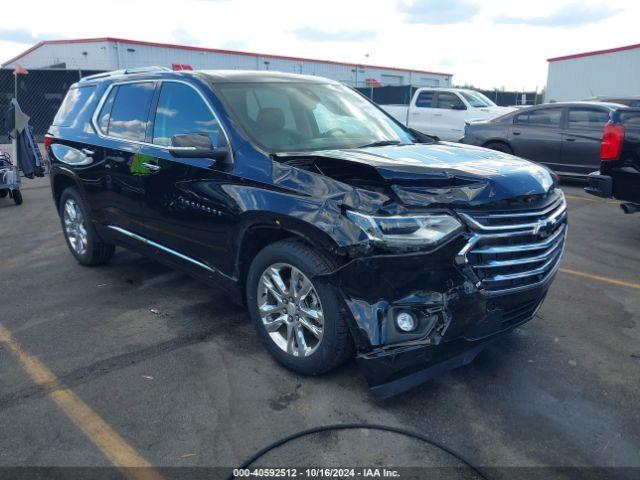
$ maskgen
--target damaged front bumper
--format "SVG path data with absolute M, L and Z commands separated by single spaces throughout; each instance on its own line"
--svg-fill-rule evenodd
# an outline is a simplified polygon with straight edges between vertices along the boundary
M 369 256 L 353 259 L 337 270 L 325 276 L 328 281 L 339 289 L 352 322 L 352 333 L 359 352 L 358 361 L 374 395 L 383 398 L 400 393 L 428 380 L 434 376 L 472 361 L 481 350 L 501 335 L 530 320 L 542 303 L 555 270 L 533 288 L 522 290 L 516 293 L 496 296 L 486 292 L 476 280 L 468 275 L 454 260 L 469 242 L 469 237 L 461 236 L 432 252 Z M 408 312 L 417 319 L 417 328 L 411 332 L 402 332 L 395 322 L 398 312 Z

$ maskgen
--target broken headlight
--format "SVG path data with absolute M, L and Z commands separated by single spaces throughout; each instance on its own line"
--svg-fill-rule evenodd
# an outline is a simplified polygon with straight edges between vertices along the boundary
M 389 216 L 378 216 L 368 215 L 353 211 L 347 211 L 346 215 L 353 222 L 366 234 L 370 241 L 385 247 L 398 248 L 417 248 L 432 247 L 451 237 L 462 229 L 462 223 L 454 217 L 446 213 L 415 215 Z

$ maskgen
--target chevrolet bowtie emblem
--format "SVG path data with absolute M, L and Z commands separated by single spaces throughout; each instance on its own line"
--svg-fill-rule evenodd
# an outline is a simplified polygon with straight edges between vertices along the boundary
M 533 229 L 533 234 L 536 235 L 542 232 L 547 232 L 551 229 L 550 228 L 554 226 L 556 222 L 556 219 L 552 218 L 548 218 L 550 219 L 542 219 L 537 221 Z

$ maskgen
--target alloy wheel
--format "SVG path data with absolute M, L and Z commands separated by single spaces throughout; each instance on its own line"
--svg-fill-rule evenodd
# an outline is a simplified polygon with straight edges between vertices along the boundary
M 65 233 L 71 247 L 78 255 L 84 255 L 87 250 L 87 230 L 86 230 L 84 217 L 77 203 L 74 199 L 70 198 L 66 200 L 63 211 L 63 218 Z
M 300 357 L 306 357 L 314 353 L 318 348 L 323 338 L 324 324 L 324 315 L 320 299 L 314 286 L 309 278 L 297 268 L 287 263 L 277 263 L 270 266 L 263 272 L 258 283 L 258 308 L 261 320 L 272 341 L 282 350 L 293 356 Z

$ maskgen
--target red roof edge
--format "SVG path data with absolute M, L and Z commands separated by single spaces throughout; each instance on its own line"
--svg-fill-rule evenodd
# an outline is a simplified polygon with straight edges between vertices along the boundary
M 46 41 L 40 41 L 31 47 L 20 54 L 1 64 L 2 68 L 9 64 L 19 59 L 47 43 Z
M 586 57 L 605 54 L 618 52 L 623 51 L 636 49 L 640 48 L 640 44 L 636 44 L 608 49 L 600 50 L 569 55 L 557 57 L 549 58 L 547 60 L 548 62 L 552 62 L 565 60 Z
M 3 67 L 19 59 L 43 45 L 54 44 L 82 43 L 93 42 L 117 42 L 138 45 L 163 47 L 168 48 L 215 53 L 251 56 L 258 56 L 268 58 L 298 61 L 308 61 L 329 64 L 333 64 L 351 66 L 356 66 L 355 63 L 298 57 L 242 51 L 219 49 L 164 43 L 127 39 L 112 37 L 103 37 L 99 38 L 67 39 L 41 41 L 20 54 L 2 64 Z M 408 71 L 414 73 L 418 73 L 429 74 L 452 77 L 454 75 L 450 73 L 395 67 L 389 67 L 357 63 L 357 66 L 361 67 L 375 68 L 399 71 Z

